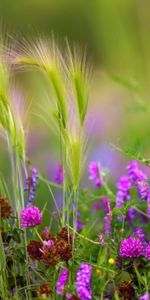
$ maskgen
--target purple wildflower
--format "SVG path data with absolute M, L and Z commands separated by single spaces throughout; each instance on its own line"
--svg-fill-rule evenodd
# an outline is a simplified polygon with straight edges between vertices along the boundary
M 142 228 L 136 228 L 133 232 L 133 234 L 134 236 L 139 238 L 141 241 L 145 249 L 146 246 L 147 248 L 147 243 L 145 234 L 143 233 Z
M 139 168 L 137 161 L 132 161 L 127 165 L 128 175 L 132 183 L 132 185 L 138 184 L 136 183 L 139 181 L 146 180 L 147 178 L 147 177 Z
M 56 293 L 59 295 L 64 296 L 65 290 L 65 286 L 68 280 L 68 270 L 67 268 L 63 268 L 61 271 L 60 277 L 59 277 L 57 282 L 56 285 Z
M 117 194 L 117 199 L 116 206 L 117 208 L 121 208 L 125 200 L 126 201 L 130 199 L 130 197 L 129 193 L 131 186 L 131 184 L 128 176 L 121 176 L 117 184 L 118 191 Z
M 89 178 L 90 180 L 95 181 L 95 186 L 97 187 L 101 187 L 102 183 L 102 179 L 100 175 L 100 172 L 99 167 L 97 162 L 90 162 L 89 167 Z
M 145 250 L 145 255 L 148 260 L 150 260 L 150 244 L 149 242 Z
M 121 257 L 134 258 L 141 256 L 144 254 L 144 248 L 142 242 L 139 238 L 135 238 L 131 237 L 129 238 L 125 238 L 127 239 L 122 240 L 120 247 L 120 255 Z
M 149 186 L 147 182 L 148 181 L 143 180 L 139 180 L 138 182 L 137 180 L 137 186 L 139 195 L 141 199 L 147 199 L 149 190 Z
M 127 219 L 129 219 L 131 221 L 135 218 L 136 210 L 134 208 L 130 207 L 127 212 L 127 217 L 126 215 Z
M 78 231 L 82 230 L 83 226 L 83 223 L 78 219 L 77 218 L 76 227 L 77 231 Z
M 148 295 L 147 293 L 143 295 L 138 298 L 138 300 L 149 300 L 150 299 L 149 294 Z
M 37 169 L 33 167 L 31 170 L 31 176 L 26 179 L 25 184 L 25 191 L 29 192 L 28 193 L 28 201 L 29 203 L 32 202 L 35 197 L 36 190 L 38 182 L 38 171 Z
M 63 169 L 62 165 L 59 165 L 57 169 L 55 180 L 60 186 L 63 182 Z
M 21 218 L 21 227 L 23 228 L 27 228 L 34 227 L 42 223 L 42 214 L 38 207 L 32 205 L 32 206 L 27 207 L 22 210 L 20 218 Z
M 102 200 L 103 205 L 105 214 L 111 213 L 110 212 L 110 202 L 108 198 L 107 197 L 103 197 Z
M 145 241 L 146 238 L 144 233 L 143 232 L 142 228 L 135 228 L 133 232 L 137 237 L 144 241 Z
M 91 300 L 92 298 L 92 293 L 90 284 L 91 280 L 92 268 L 89 264 L 82 262 L 79 269 L 78 270 L 76 276 L 76 286 L 78 295 L 81 300 Z

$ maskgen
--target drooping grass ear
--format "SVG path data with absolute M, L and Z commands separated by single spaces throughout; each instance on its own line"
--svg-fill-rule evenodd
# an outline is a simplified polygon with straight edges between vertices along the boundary
M 25 142 L 24 131 L 21 119 L 19 113 L 17 115 L 17 112 L 10 98 L 10 91 L 12 84 L 11 85 L 10 75 L 10 71 L 4 59 L 3 55 L 1 55 L 0 58 L 0 124 L 3 130 L 6 137 L 11 141 L 14 151 L 17 151 L 20 157 L 25 161 Z
M 68 73 L 73 90 L 75 100 L 79 117 L 81 126 L 83 126 L 87 112 L 88 104 L 90 75 L 91 73 L 89 65 L 87 64 L 86 51 L 81 49 L 77 47 L 74 47 L 72 51 L 67 40 L 67 47 Z
M 67 109 L 65 85 L 64 75 L 62 66 L 61 62 L 62 60 L 60 51 L 57 45 L 53 39 L 49 40 L 45 38 L 38 38 L 30 42 L 24 41 L 20 48 L 19 53 L 16 50 L 16 54 L 12 54 L 11 62 L 16 65 L 20 66 L 33 67 L 33 66 L 39 68 L 46 76 L 50 82 L 53 89 L 55 98 L 56 100 L 59 117 L 65 129 L 68 115 Z

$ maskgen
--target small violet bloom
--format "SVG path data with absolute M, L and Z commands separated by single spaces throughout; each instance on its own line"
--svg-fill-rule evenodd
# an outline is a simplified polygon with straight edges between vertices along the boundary
M 139 168 L 137 161 L 132 161 L 127 165 L 128 175 L 132 183 L 132 185 L 134 185 L 138 183 L 136 182 L 143 180 L 147 180 L 147 177 Z
M 89 167 L 89 179 L 95 182 L 95 186 L 97 187 L 101 187 L 103 183 L 103 180 L 102 180 L 100 172 L 98 163 L 96 162 L 90 162 Z
M 55 180 L 57 184 L 58 183 L 60 186 L 63 182 L 63 169 L 62 165 L 59 165 L 57 168 Z
M 65 286 L 68 280 L 68 270 L 67 268 L 63 268 L 56 284 L 56 293 L 61 296 L 64 296 L 65 290 Z
M 25 191 L 28 192 L 28 204 L 29 204 L 34 200 L 37 187 L 38 183 L 38 170 L 36 168 L 32 168 L 31 171 L 31 176 L 26 179 L 25 184 Z

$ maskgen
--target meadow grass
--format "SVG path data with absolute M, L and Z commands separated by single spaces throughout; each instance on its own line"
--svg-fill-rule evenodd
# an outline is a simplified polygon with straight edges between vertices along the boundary
M 4 143 L 7 147 L 9 163 L 9 184 L 2 173 L 0 173 L 0 214 L 1 218 L 0 237 L 0 299 L 4 300 L 13 299 L 68 299 L 72 300 L 109 299 L 142 299 L 140 295 L 149 293 L 149 278 L 150 244 L 148 235 L 150 211 L 150 193 L 148 177 L 138 164 L 137 160 L 145 163 L 148 167 L 148 160 L 134 156 L 134 160 L 129 163 L 125 171 L 126 175 L 120 177 L 117 183 L 117 188 L 111 187 L 108 177 L 108 172 L 102 168 L 100 162 L 89 162 L 89 179 L 94 183 L 94 188 L 83 189 L 81 182 L 83 169 L 86 158 L 86 151 L 88 143 L 85 133 L 85 124 L 88 111 L 89 87 L 91 72 L 88 66 L 85 53 L 76 48 L 72 50 L 67 41 L 65 53 L 53 40 L 39 38 L 30 42 L 24 41 L 17 50 L 5 47 L 1 41 L 0 52 L 0 124 Z M 15 67 L 18 71 L 35 70 L 42 73 L 52 92 L 50 99 L 46 98 L 42 105 L 38 105 L 35 114 L 55 129 L 59 146 L 61 166 L 59 167 L 56 182 L 51 181 L 30 163 L 26 151 L 26 129 L 22 117 L 11 97 L 11 91 L 16 89 L 13 80 Z M 43 203 L 44 195 L 40 205 L 41 210 L 35 205 L 40 183 L 46 187 L 53 203 L 54 214 L 47 207 L 47 203 Z M 58 207 L 55 193 L 58 188 L 61 192 L 62 200 L 62 208 Z M 45 214 L 49 214 L 46 220 L 51 219 L 46 228 L 42 223 Z M 51 227 L 51 221 L 56 225 Z M 131 157 L 133 153 L 128 153 Z

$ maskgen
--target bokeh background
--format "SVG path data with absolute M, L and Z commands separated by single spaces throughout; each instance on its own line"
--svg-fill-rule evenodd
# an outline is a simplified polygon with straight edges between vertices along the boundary
M 90 141 L 87 157 L 87 163 L 85 167 L 85 182 L 88 177 L 87 172 L 87 168 L 89 160 L 100 160 L 103 166 L 110 169 L 113 178 L 115 181 L 124 170 L 125 161 L 130 158 L 116 150 L 112 145 L 137 152 L 146 157 L 149 157 L 150 151 L 150 83 L 150 2 L 146 0 L 67 0 L 0 0 L 0 18 L 10 35 L 18 35 L 20 40 L 25 36 L 29 37 L 37 34 L 43 34 L 50 37 L 53 33 L 58 40 L 64 45 L 64 40 L 67 36 L 70 44 L 75 43 L 82 47 L 86 46 L 89 59 L 93 66 L 93 78 L 91 84 L 89 111 L 86 129 L 86 133 Z M 52 128 L 51 132 L 40 119 L 32 113 L 34 110 L 34 104 L 28 116 L 28 137 L 27 152 L 32 164 L 37 166 L 44 174 L 48 174 L 49 178 L 53 180 L 57 165 L 60 161 L 60 152 L 55 150 L 58 149 L 58 143 Z M 23 109 L 25 105 L 21 94 L 23 93 L 27 102 L 31 100 L 33 104 L 41 103 L 44 96 L 44 81 L 42 75 L 32 72 L 25 73 L 16 75 L 16 80 L 19 86 L 20 104 Z M 0 159 L 2 164 L 3 158 L 4 152 Z

